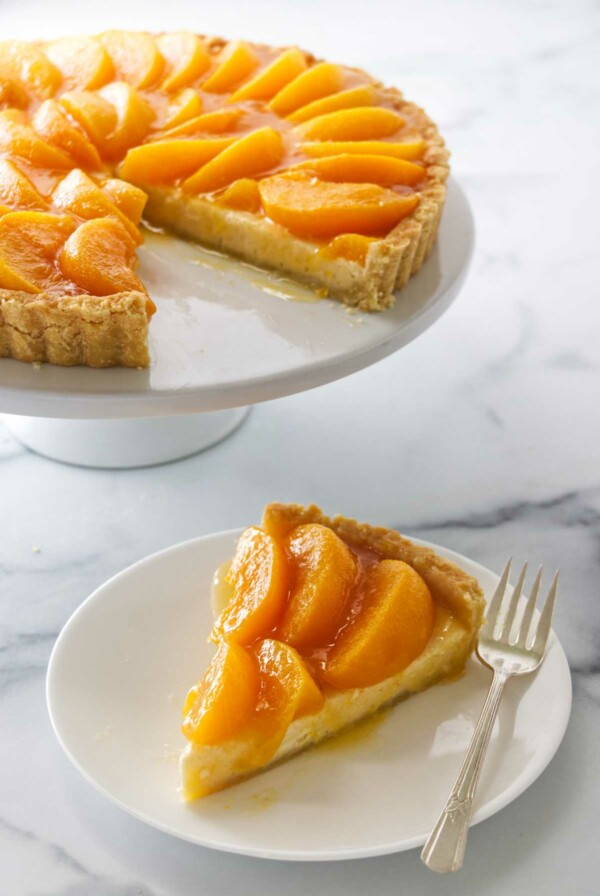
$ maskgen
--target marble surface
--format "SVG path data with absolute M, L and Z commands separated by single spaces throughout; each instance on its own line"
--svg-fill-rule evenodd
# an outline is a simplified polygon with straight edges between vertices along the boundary
M 594 832 L 600 810 L 600 683 L 600 609 L 599 336 L 597 243 L 600 11 L 592 0 L 450 4 L 429 0 L 410 6 L 374 0 L 370 3 L 262 2 L 258 16 L 240 1 L 203 7 L 172 0 L 167 4 L 144 4 L 143 23 L 147 28 L 186 27 L 286 42 L 293 38 L 317 53 L 363 65 L 420 101 L 438 121 L 453 152 L 454 171 L 471 197 L 479 233 L 474 267 L 461 297 L 442 320 L 414 344 L 368 370 L 321 389 L 257 407 L 241 430 L 219 447 L 177 464 L 131 472 L 85 470 L 55 464 L 22 449 L 0 425 L 0 769 L 0 893 L 10 896 L 179 896 L 183 894 L 397 894 L 514 894 L 589 896 L 598 892 L 599 855 Z M 565 740 L 547 771 L 520 799 L 472 831 L 466 867 L 457 877 L 436 878 L 421 865 L 417 851 L 377 859 L 318 866 L 273 864 L 214 853 L 179 842 L 145 827 L 106 802 L 72 769 L 50 731 L 43 686 L 48 656 L 63 623 L 87 595 L 110 576 L 152 551 L 192 536 L 254 521 L 266 500 L 316 500 L 328 509 L 387 523 L 443 544 L 499 570 L 508 553 L 563 570 L 555 627 L 569 656 L 574 680 L 573 715 Z M 0 34 L 22 37 L 140 23 L 139 4 L 103 0 L 103 4 L 1 0 Z

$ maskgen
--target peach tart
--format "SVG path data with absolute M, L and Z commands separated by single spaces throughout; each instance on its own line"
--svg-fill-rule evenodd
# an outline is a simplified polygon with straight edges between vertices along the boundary
M 421 109 L 359 69 L 322 61 L 295 47 L 278 48 L 181 32 L 164 34 L 112 31 L 90 37 L 71 37 L 45 42 L 0 41 L 0 356 L 65 365 L 148 366 L 147 328 L 155 308 L 135 270 L 142 215 L 148 223 L 302 281 L 327 295 L 367 311 L 386 309 L 431 251 L 444 203 L 448 154 L 434 124 Z
M 483 596 L 476 581 L 429 549 L 414 544 L 393 531 L 338 517 L 329 520 L 316 506 L 268 504 L 260 526 L 244 530 L 232 560 L 216 574 L 213 594 L 215 655 L 200 681 L 190 690 L 183 708 L 183 732 L 188 742 L 180 758 L 181 792 L 185 800 L 194 800 L 242 780 L 323 741 L 390 704 L 462 672 L 473 647 L 483 616 Z

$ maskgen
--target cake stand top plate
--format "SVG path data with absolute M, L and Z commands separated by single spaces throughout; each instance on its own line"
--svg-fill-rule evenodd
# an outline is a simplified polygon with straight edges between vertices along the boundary
M 67 418 L 105 418 L 161 416 L 219 410 L 268 400 L 316 387 L 367 367 L 404 346 L 433 324 L 455 299 L 466 275 L 474 240 L 473 220 L 467 200 L 457 183 L 450 180 L 447 202 L 435 250 L 418 274 L 399 295 L 395 308 L 379 315 L 352 312 L 333 300 L 314 301 L 313 293 L 275 276 L 169 236 L 149 233 L 141 250 L 139 272 L 159 308 L 150 327 L 151 364 L 148 370 L 69 368 L 27 364 L 7 359 L 0 360 L 0 413 Z

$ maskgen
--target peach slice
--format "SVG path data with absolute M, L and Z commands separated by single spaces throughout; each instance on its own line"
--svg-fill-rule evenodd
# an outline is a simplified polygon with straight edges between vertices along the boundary
M 99 40 L 93 37 L 81 36 L 63 38 L 54 40 L 47 44 L 45 48 L 46 55 L 61 74 L 63 79 L 63 88 L 70 89 L 87 89 L 92 90 L 104 85 L 113 77 L 114 69 L 111 59 Z
M 410 140 L 412 141 L 394 143 L 374 140 L 343 141 L 307 142 L 301 144 L 301 148 L 304 153 L 312 157 L 335 156 L 343 154 L 376 155 L 386 156 L 413 161 L 422 158 L 425 150 L 425 141 L 421 139 Z
M 5 78 L 3 78 L 0 71 L 0 109 L 9 108 L 25 109 L 29 103 L 29 97 L 26 90 L 18 81 Z
M 404 120 L 399 114 L 386 107 L 366 107 L 344 109 L 324 114 L 296 126 L 295 130 L 304 140 L 336 140 L 340 141 L 357 140 L 368 140 L 391 136 L 403 126 Z
M 123 178 L 139 184 L 150 183 L 172 183 L 189 175 L 221 153 L 234 143 L 234 138 L 216 138 L 212 139 L 177 139 L 151 142 L 129 150 L 120 168 L 120 173 Z
M 82 171 L 78 169 L 72 169 L 56 186 L 52 195 L 52 200 L 55 207 L 87 220 L 112 216 L 118 219 L 134 244 L 138 245 L 142 242 L 138 230 L 128 217 L 121 213 L 115 205 L 101 189 Z
M 67 238 L 75 228 L 75 223 L 69 216 L 59 216 L 37 211 L 20 211 L 7 214 L 0 218 L 0 286 L 13 289 L 22 289 L 28 292 L 39 292 L 61 280 L 56 263 L 56 257 Z
M 189 32 L 175 32 L 158 35 L 155 40 L 159 51 L 166 62 L 166 71 L 163 75 L 162 88 L 170 92 L 187 86 L 198 79 L 210 66 L 211 59 L 199 37 Z
M 139 188 L 118 178 L 110 178 L 101 183 L 101 190 L 114 204 L 120 212 L 136 225 L 140 222 L 143 211 L 148 198 L 146 193 Z
M 48 202 L 39 192 L 31 181 L 11 160 L 0 157 L 0 202 L 13 209 L 47 210 Z
M 254 71 L 259 64 L 259 58 L 247 43 L 240 41 L 232 41 L 225 46 L 218 59 L 218 66 L 213 72 L 201 85 L 203 91 L 214 93 L 224 93 L 234 89 Z
M 414 569 L 402 561 L 385 559 L 370 569 L 363 585 L 363 601 L 359 611 L 341 632 L 326 661 L 323 677 L 332 686 L 343 689 L 368 687 L 399 673 L 421 654 L 432 634 L 435 617 L 435 608 L 427 585 Z
M 253 78 L 233 93 L 229 99 L 230 103 L 250 99 L 257 100 L 269 100 L 291 81 L 307 68 L 306 55 L 296 48 L 291 48 L 286 50 Z
M 297 718 L 317 712 L 323 706 L 324 698 L 319 687 L 299 653 L 291 646 L 278 640 L 266 639 L 259 642 L 254 649 L 261 677 L 266 676 L 273 676 L 281 686 L 285 695 L 286 703 L 293 703 L 292 718 Z
M 145 288 L 132 269 L 135 263 L 134 245 L 128 233 L 119 221 L 111 218 L 98 218 L 83 222 L 67 240 L 59 257 L 60 267 L 64 276 L 91 295 L 102 296 L 115 294 L 124 291 L 137 291 L 145 293 Z
M 343 83 L 343 75 L 339 66 L 325 62 L 320 62 L 301 74 L 276 94 L 269 104 L 270 108 L 280 116 L 290 115 L 298 109 L 337 91 L 341 90 Z
M 281 616 L 287 595 L 287 563 L 283 550 L 273 538 L 257 527 L 250 527 L 241 534 L 227 579 L 234 589 L 233 597 L 217 619 L 211 637 L 214 641 L 224 637 L 237 643 L 249 644 L 257 638 L 271 632 Z
M 0 149 L 25 160 L 37 167 L 49 169 L 68 169 L 72 167 L 73 161 L 67 154 L 47 143 L 39 136 L 31 126 L 18 120 L 10 113 L 14 110 L 6 110 L 0 113 Z
M 92 91 L 71 91 L 63 94 L 60 98 L 60 102 L 68 112 L 83 129 L 104 157 L 109 145 L 109 139 L 118 122 L 117 113 L 112 103 Z
M 217 190 L 228 185 L 234 180 L 268 171 L 280 162 L 284 151 L 282 138 L 279 132 L 270 127 L 263 127 L 240 138 L 218 156 L 204 166 L 196 173 L 183 182 L 183 189 L 192 193 L 205 193 Z
M 154 38 L 145 33 L 113 30 L 105 32 L 98 36 L 110 56 L 115 69 L 116 80 L 125 81 L 135 88 L 141 89 L 153 85 L 159 78 L 165 65 L 165 61 L 159 52 Z
M 181 90 L 173 96 L 167 106 L 160 124 L 160 129 L 164 131 L 170 130 L 176 128 L 194 118 L 200 117 L 202 110 L 202 101 L 197 91 L 189 87 Z
M 264 209 L 271 219 L 297 234 L 314 237 L 329 238 L 342 233 L 356 233 L 366 235 L 381 235 L 386 233 L 417 207 L 420 198 L 415 194 L 406 196 L 373 184 L 328 183 L 300 172 L 290 172 L 261 180 L 259 188 Z
M 249 178 L 242 178 L 235 181 L 223 192 L 215 199 L 219 203 L 233 209 L 255 213 L 259 211 L 261 206 L 261 200 L 257 182 Z
M 184 718 L 182 730 L 187 739 L 196 744 L 215 744 L 228 739 L 244 724 L 254 711 L 258 696 L 258 669 L 253 659 L 244 648 L 234 643 L 221 642 L 216 654 L 199 683 L 189 691 L 183 710 Z
M 343 258 L 364 265 L 366 262 L 369 250 L 371 246 L 376 240 L 375 238 L 356 234 L 341 234 L 324 246 L 319 251 L 324 257 L 331 258 Z
M 301 163 L 292 170 L 305 169 L 313 172 L 319 177 L 330 182 L 369 183 L 384 185 L 395 184 L 413 186 L 424 179 L 426 173 L 423 167 L 412 162 L 387 156 L 348 154 L 343 154 L 336 156 L 330 156 Z
M 129 148 L 140 143 L 148 133 L 155 116 L 153 109 L 137 90 L 125 82 L 120 81 L 109 84 L 97 91 L 97 95 L 111 104 L 117 113 L 117 125 L 106 142 L 105 155 L 111 159 L 120 159 Z
M 54 94 L 61 84 L 62 79 L 61 74 L 42 51 L 32 43 L 17 41 L 0 41 L 0 77 L 16 81 L 22 85 L 39 99 L 46 98 Z
M 180 136 L 196 135 L 206 133 L 223 133 L 235 129 L 240 119 L 244 113 L 242 109 L 236 108 L 232 109 L 222 109 L 200 115 L 190 119 L 177 126 L 161 133 L 160 138 L 172 138 Z
M 371 84 L 358 87 L 339 92 L 315 101 L 299 109 L 289 116 L 289 120 L 295 123 L 301 123 L 338 110 L 350 109 L 375 105 L 378 97 L 375 89 Z
M 88 169 L 97 170 L 102 169 L 102 162 L 97 150 L 87 137 L 73 121 L 68 116 L 61 105 L 56 100 L 46 100 L 37 109 L 32 120 L 33 128 L 49 143 L 71 156 L 76 164 Z
M 292 585 L 286 609 L 278 629 L 278 637 L 295 647 L 308 647 L 325 646 L 332 643 L 339 628 L 340 619 L 351 588 L 355 581 L 357 573 L 357 563 L 348 546 L 329 528 L 316 524 L 300 525 L 290 534 L 285 546 L 293 572 Z

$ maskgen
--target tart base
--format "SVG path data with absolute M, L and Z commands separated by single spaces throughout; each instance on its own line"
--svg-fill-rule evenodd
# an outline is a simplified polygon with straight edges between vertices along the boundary
M 0 357 L 8 357 L 27 362 L 46 362 L 62 366 L 84 365 L 96 368 L 119 366 L 141 368 L 149 365 L 148 336 L 147 296 L 140 292 L 125 292 L 100 298 L 87 295 L 67 296 L 55 296 L 43 293 L 35 294 L 0 289 Z

